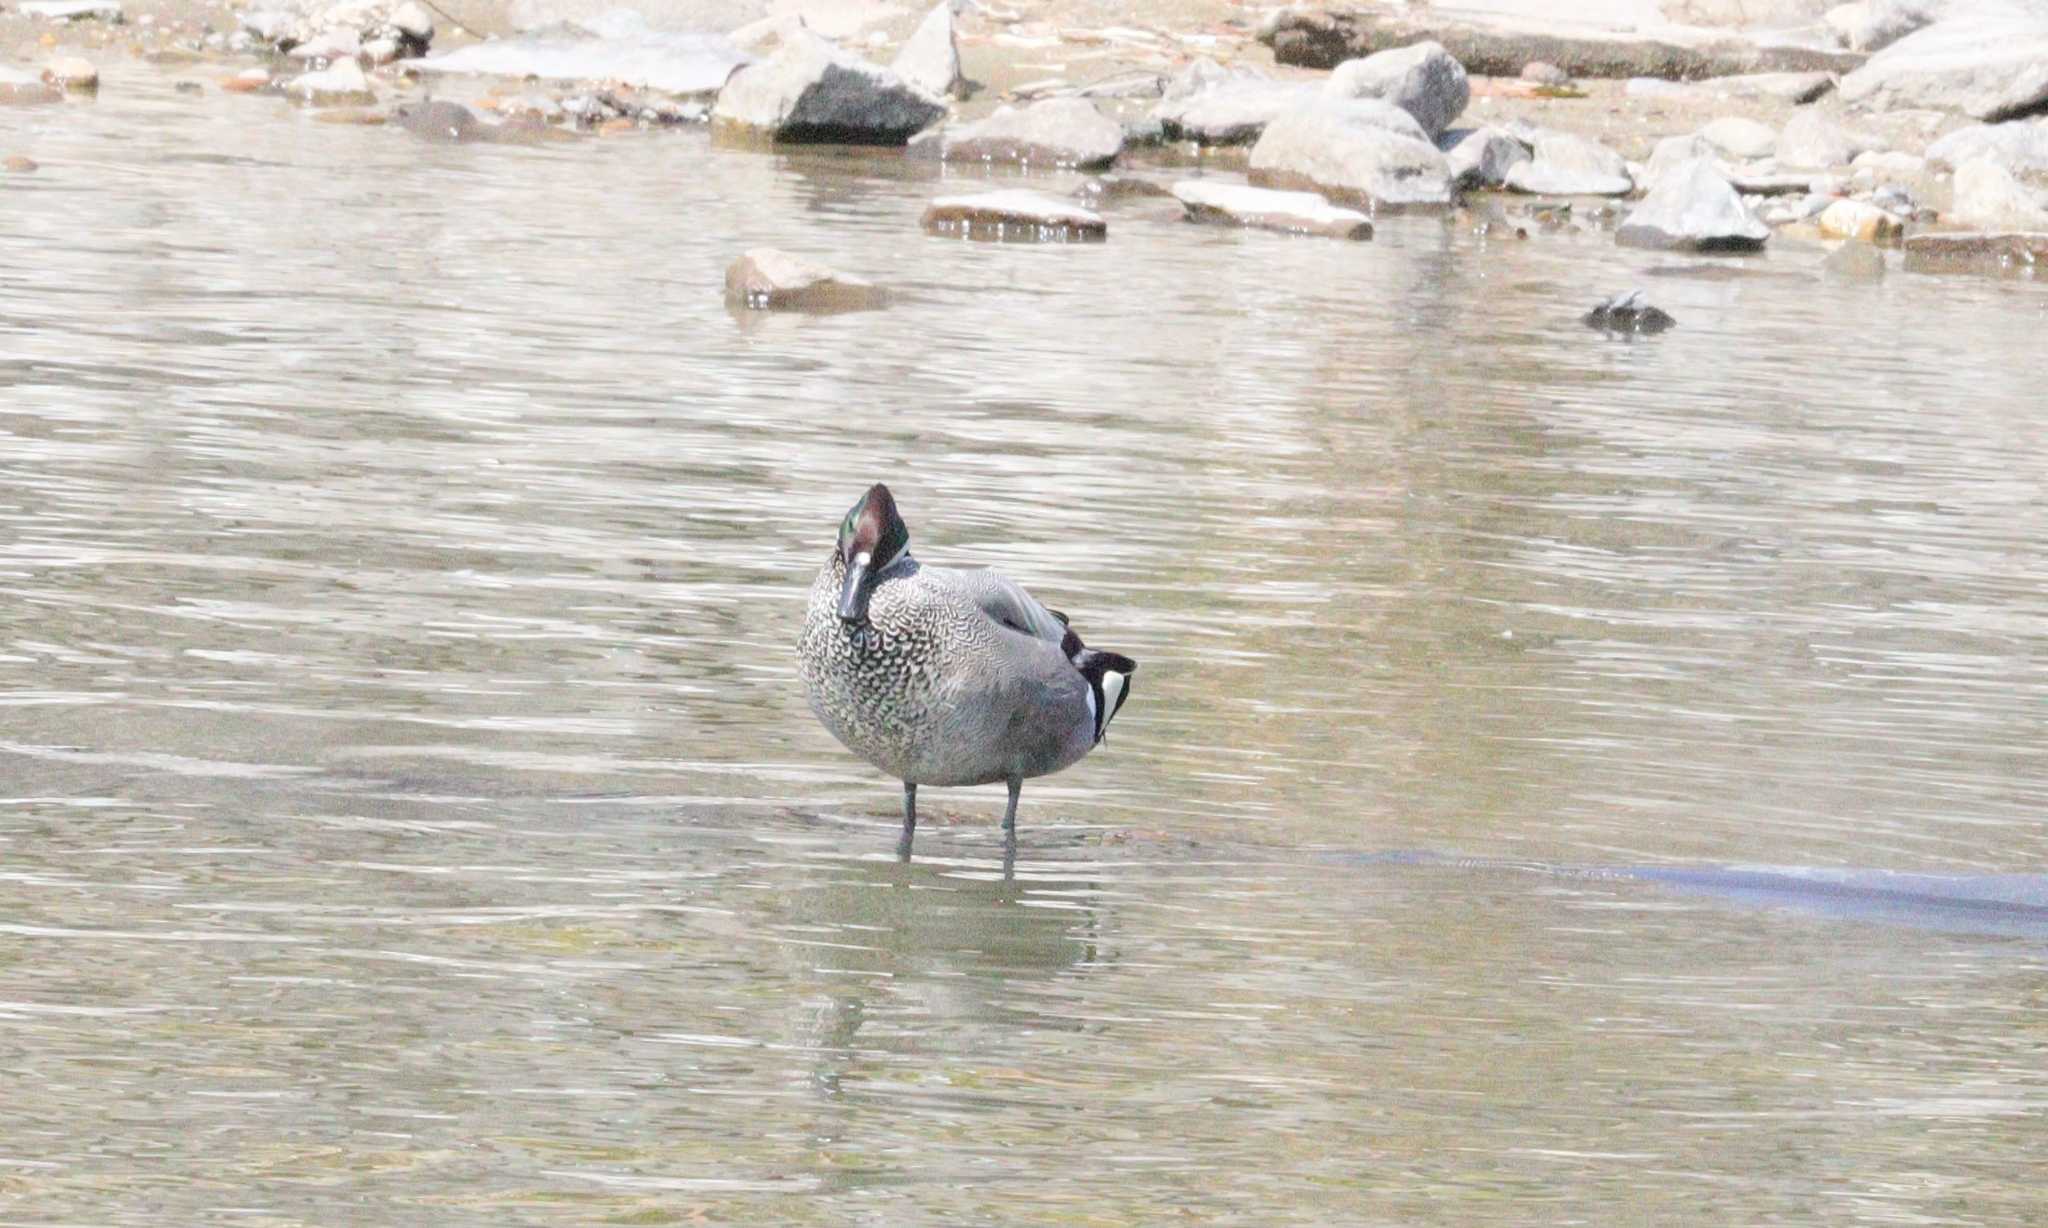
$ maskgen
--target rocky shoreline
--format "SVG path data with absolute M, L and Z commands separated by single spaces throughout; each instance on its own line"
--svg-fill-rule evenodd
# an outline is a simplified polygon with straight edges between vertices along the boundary
M 884 4 L 829 9 L 830 22 L 790 9 L 724 29 L 662 30 L 627 12 L 484 38 L 423 0 L 263 0 L 232 10 L 167 0 L 23 0 L 0 20 L 0 106 L 73 107 L 118 84 L 131 56 L 190 75 L 180 90 L 278 97 L 334 122 L 388 124 L 418 139 L 536 143 L 709 124 L 717 140 L 764 147 L 831 142 L 957 165 L 1115 174 L 1199 220 L 1359 241 L 1387 211 L 1433 210 L 1489 227 L 1515 212 L 1545 228 L 1601 228 L 1623 246 L 1714 253 L 1757 252 L 1780 235 L 1873 248 L 1839 264 L 1881 273 L 1890 249 L 1911 269 L 2031 270 L 2048 255 L 2048 16 L 2000 2 L 1873 0 L 1828 9 L 1806 36 L 1674 38 L 1519 28 L 1403 9 L 1201 10 L 1188 25 L 1093 26 L 1052 3 L 1026 14 L 962 0 L 915 14 Z M 1124 192 L 1097 179 L 1079 202 L 1023 190 L 957 195 L 933 201 L 926 228 L 970 238 L 1102 240 L 1112 227 L 1099 211 Z M 812 286 L 831 272 L 755 252 L 735 274 L 748 307 L 801 307 L 821 296 L 775 286 L 776 268 Z M 35 173 L 35 149 L 0 149 L 9 173 Z

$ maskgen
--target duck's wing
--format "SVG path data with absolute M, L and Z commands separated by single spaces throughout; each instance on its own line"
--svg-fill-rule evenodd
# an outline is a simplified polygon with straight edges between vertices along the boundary
M 1059 646 L 1063 642 L 1067 627 L 1066 616 L 1041 604 L 1019 584 L 993 569 L 962 570 L 929 568 L 923 570 L 935 580 L 944 583 L 972 603 L 993 621 L 1021 634 Z

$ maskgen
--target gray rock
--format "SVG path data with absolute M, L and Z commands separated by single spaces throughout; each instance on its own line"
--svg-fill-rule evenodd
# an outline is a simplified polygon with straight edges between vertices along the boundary
M 1820 169 L 1848 165 L 1859 155 L 1881 145 L 1877 138 L 1853 132 L 1814 112 L 1803 112 L 1790 120 L 1778 137 L 1775 149 L 1776 163 L 1785 167 Z
M 1745 74 L 1715 79 L 1704 84 L 1706 88 L 1716 93 L 1745 98 L 1773 98 L 1800 104 L 1813 102 L 1835 87 L 1835 76 L 1829 72 L 1815 71 L 1811 72 L 1780 72 Z
M 727 300 L 736 306 L 754 310 L 785 310 L 822 314 L 871 309 L 883 305 L 884 293 L 871 282 L 839 272 L 779 249 L 757 248 L 748 251 L 726 270 L 725 284 Z
M 1581 319 L 1586 325 L 1609 333 L 1653 334 L 1665 331 L 1675 325 L 1675 319 L 1662 309 L 1648 303 L 1642 289 L 1613 296 L 1598 304 Z
M 1701 158 L 1718 159 L 1718 151 L 1697 132 L 1664 138 L 1657 142 L 1644 169 L 1643 181 L 1653 183 L 1661 179 L 1668 172 L 1685 163 Z
M 1449 129 L 1438 140 L 1439 148 L 1444 152 L 1455 182 L 1461 188 L 1499 188 L 1508 172 L 1516 164 L 1530 160 L 1531 154 L 1529 147 L 1500 128 L 1486 126 L 1474 129 Z
M 1125 134 L 1121 123 L 1102 114 L 1093 103 L 1081 98 L 1051 98 L 1019 108 L 1003 107 L 977 123 L 950 126 L 919 135 L 910 142 L 909 155 L 951 161 L 1003 162 L 1093 169 L 1111 164 L 1122 150 Z
M 2048 120 L 2010 120 L 1997 124 L 1978 124 L 1956 130 L 1930 145 L 1926 152 L 1927 164 L 1934 169 L 1949 170 L 1975 158 L 1989 158 L 2015 174 L 2048 174 Z
M 1504 177 L 1504 185 L 1511 190 L 1533 194 L 1558 195 L 1626 195 L 1635 186 L 1620 155 L 1600 144 L 1571 135 L 1553 134 L 1536 141 L 1532 159 L 1511 166 Z
M 391 124 L 425 140 L 458 143 L 479 139 L 481 124 L 476 114 L 467 106 L 446 100 L 430 100 L 422 102 L 401 105 L 393 109 Z
M 559 24 L 513 38 L 493 39 L 417 61 L 411 67 L 422 74 L 481 75 L 517 78 L 535 77 L 550 81 L 603 81 L 679 94 L 711 94 L 722 88 L 748 57 L 725 37 L 695 33 L 671 33 L 615 27 L 603 34 Z
M 900 145 L 946 114 L 944 102 L 902 81 L 895 74 L 855 57 L 814 34 L 793 35 L 771 59 L 741 66 L 719 92 L 712 119 L 785 142 L 823 142 L 864 145 Z
M 1775 149 L 1777 134 L 1768 126 L 1751 119 L 1739 117 L 1723 117 L 1709 122 L 1700 131 L 1700 136 L 1723 155 L 1744 160 L 1752 160 L 1770 157 Z
M 1414 117 L 1432 141 L 1463 113 L 1471 95 L 1466 69 L 1437 42 L 1424 41 L 1338 64 L 1324 85 L 1325 94 L 1336 99 L 1380 99 L 1404 109 Z
M 1270 124 L 1250 153 L 1251 180 L 1263 186 L 1316 189 L 1344 201 L 1389 207 L 1446 205 L 1453 199 L 1454 185 L 1448 162 L 1409 112 L 1380 100 L 1316 97 L 1282 114 Z
M 890 67 L 897 76 L 910 85 L 938 98 L 964 96 L 967 85 L 962 74 L 954 23 L 953 0 L 942 0 L 927 15 L 899 50 Z
M 362 43 L 357 31 L 347 27 L 335 27 L 293 46 L 287 54 L 290 58 L 307 61 L 330 61 L 346 57 L 355 57 L 362 51 Z
M 1256 141 L 1273 118 L 1313 97 L 1315 86 L 1278 82 L 1256 74 L 1225 69 L 1211 61 L 1196 61 L 1169 83 L 1152 113 L 1161 124 L 1168 139 L 1189 140 L 1211 145 L 1243 144 Z
M 1316 193 L 1281 191 L 1201 180 L 1174 183 L 1172 191 L 1192 221 L 1231 225 L 1354 240 L 1370 239 L 1374 231 L 1370 220 L 1362 212 L 1335 206 Z
M 1752 214 L 1735 190 L 1710 159 L 1698 158 L 1680 165 L 1655 181 L 1648 194 L 1617 229 L 1616 240 L 1619 245 L 1660 249 L 1741 252 L 1761 249 L 1771 230 Z
M 2003 10 L 1993 6 L 1958 6 L 1953 14 L 1893 43 L 1842 79 L 1839 89 L 1845 101 L 1879 109 L 1926 108 L 1961 112 L 1982 120 L 1999 120 L 2023 115 L 2048 104 L 2048 17 Z
M 1854 51 L 1876 52 L 1932 22 L 1935 6 L 1919 0 L 1860 0 L 1828 9 L 1822 19 L 1844 45 Z
M 2036 231 L 2048 229 L 2048 210 L 2036 194 L 2022 184 L 2001 164 L 1989 158 L 1968 159 L 1955 170 L 1952 220 L 1983 229 Z
M 932 201 L 921 218 L 924 229 L 939 234 L 982 240 L 1057 242 L 1099 240 L 1106 237 L 1106 223 L 1100 214 L 1070 202 L 1038 192 L 1012 189 L 971 195 L 942 197 Z
M 1553 64 L 1540 60 L 1532 61 L 1524 66 L 1520 74 L 1521 79 L 1542 85 L 1561 86 L 1570 84 L 1572 77 L 1564 70 Z

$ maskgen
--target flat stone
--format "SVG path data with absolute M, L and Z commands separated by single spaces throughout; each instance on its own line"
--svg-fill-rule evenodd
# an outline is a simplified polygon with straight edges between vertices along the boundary
M 1773 98 L 1801 105 L 1817 100 L 1835 87 L 1835 74 L 1822 71 L 1807 72 L 1778 72 L 1745 74 L 1714 79 L 1704 83 L 1705 88 L 1717 93 L 1744 98 Z
M 962 97 L 967 91 L 967 83 L 962 72 L 954 20 L 953 0 L 941 0 L 921 22 L 891 62 L 890 69 L 906 83 L 935 97 Z
M 1474 129 L 1450 129 L 1441 134 L 1438 141 L 1439 148 L 1444 152 L 1457 187 L 1468 189 L 1501 187 L 1508 171 L 1517 164 L 1528 161 L 1532 156 L 1530 147 L 1501 128 L 1484 126 Z
M 1840 81 L 1843 100 L 1876 109 L 1924 108 L 1960 112 L 1982 120 L 1994 121 L 2020 116 L 2048 105 L 2048 17 L 2006 11 L 1993 6 L 1956 6 L 1948 17 L 1894 42 Z
M 708 95 L 721 89 L 749 57 L 723 35 L 645 31 L 621 25 L 601 35 L 582 28 L 545 30 L 513 38 L 490 40 L 411 62 L 412 69 L 429 74 L 498 76 L 568 82 L 603 81 L 685 95 Z
M 98 69 L 89 61 L 77 55 L 55 57 L 46 67 L 44 74 L 46 80 L 68 91 L 87 93 L 98 90 L 100 81 Z
M 1101 240 L 1106 237 L 1106 223 L 1100 214 L 1057 197 L 1034 191 L 1012 189 L 978 194 L 943 197 L 933 200 L 923 214 L 922 225 L 928 231 L 974 239 L 1061 242 Z
M 367 105 L 375 101 L 375 95 L 360 65 L 354 59 L 343 59 L 323 70 L 303 74 L 290 80 L 284 87 L 285 95 L 294 101 L 316 106 L 342 106 Z
M 1904 241 L 1905 267 L 1910 271 L 2002 271 L 2017 267 L 2035 268 L 2048 263 L 2048 231 L 2029 232 L 1957 233 L 1930 233 L 1913 235 Z
M 1725 168 L 1730 182 L 1740 193 L 1767 196 L 1804 195 L 1811 191 L 1813 178 L 1809 173 L 1773 171 L 1739 168 Z
M 1857 155 L 1851 162 L 1851 168 L 1872 174 L 1917 175 L 1925 171 L 1925 160 L 1917 155 L 1895 150 L 1869 150 Z
M 784 142 L 821 142 L 868 145 L 901 145 L 947 113 L 944 102 L 814 35 L 797 35 L 770 59 L 740 67 L 725 84 L 712 113 L 714 121 Z
M 747 251 L 727 269 L 725 280 L 726 298 L 736 306 L 753 310 L 793 311 L 826 314 L 873 309 L 884 305 L 885 293 L 872 282 L 840 272 L 776 248 L 758 248 Z
M 1470 99 L 1470 87 L 1465 68 L 1438 43 L 1425 41 L 1338 64 L 1324 84 L 1325 94 L 1338 99 L 1381 99 L 1409 112 L 1433 142 L 1464 110 Z
M 1904 226 L 1901 219 L 1875 205 L 1855 200 L 1843 199 L 1834 201 L 1821 211 L 1816 220 L 1823 237 L 1859 240 L 1866 243 L 1894 242 L 1903 236 Z
M 1966 160 L 1955 172 L 1953 200 L 1950 216 L 1954 221 L 1986 229 L 2027 231 L 2048 230 L 2048 209 L 2034 192 L 2018 181 L 2004 166 L 1988 157 Z
M 1756 218 L 1710 158 L 1697 158 L 1676 167 L 1655 180 L 1649 192 L 1616 231 L 1616 242 L 1624 246 L 1710 252 L 1738 252 L 1759 250 L 1771 235 L 1768 227 Z
M 979 122 L 929 131 L 911 140 L 909 155 L 943 160 L 1014 163 L 1052 167 L 1099 168 L 1114 162 L 1124 146 L 1124 130 L 1120 123 L 1102 114 L 1093 103 L 1081 98 L 1051 98 L 1020 108 L 1003 107 Z
M 1209 61 L 1198 61 L 1166 85 L 1164 93 L 1151 114 L 1161 123 L 1166 139 L 1195 141 L 1207 145 L 1247 144 L 1256 141 L 1274 117 L 1305 102 L 1316 94 L 1314 85 L 1275 81 L 1255 74 L 1225 69 Z
M 1951 170 L 1963 163 L 1978 158 L 1987 158 L 1998 163 L 2014 174 L 2048 174 L 2048 120 L 2010 120 L 1996 124 L 1978 124 L 1956 130 L 1930 145 L 1926 152 L 1926 163 L 1936 170 Z
M 1511 166 L 1504 177 L 1504 185 L 1515 192 L 1549 195 L 1626 195 L 1635 187 L 1622 156 L 1602 145 L 1573 135 L 1551 134 L 1536 141 L 1532 159 Z
M 1361 212 L 1336 206 L 1315 193 L 1284 191 L 1204 181 L 1184 181 L 1173 184 L 1172 193 L 1181 202 L 1190 220 L 1352 240 L 1370 239 L 1374 233 L 1370 219 Z
M 1877 138 L 1853 132 L 1815 112 L 1802 112 L 1791 119 L 1777 138 L 1774 155 L 1779 166 L 1820 169 L 1847 165 L 1859 155 L 1879 146 L 1881 142 Z
M 1269 125 L 1251 152 L 1249 165 L 1251 181 L 1261 186 L 1316 190 L 1341 201 L 1381 208 L 1449 205 L 1455 190 L 1449 164 L 1409 112 L 1380 100 L 1318 97 L 1281 114 Z
M 1719 152 L 1729 157 L 1750 160 L 1770 157 L 1775 149 L 1777 133 L 1767 125 L 1743 117 L 1723 117 L 1710 122 L 1700 129 L 1700 136 Z
M 117 23 L 123 21 L 123 9 L 118 0 L 23 0 L 15 7 L 25 16 L 64 21 L 99 20 Z
M 259 68 L 251 68 L 231 77 L 220 80 L 220 87 L 224 92 L 237 93 L 256 93 L 269 88 L 273 80 L 272 75 L 266 70 Z

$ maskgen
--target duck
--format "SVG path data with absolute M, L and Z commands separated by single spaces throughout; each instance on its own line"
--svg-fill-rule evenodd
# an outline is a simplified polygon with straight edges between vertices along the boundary
M 917 788 L 1007 784 L 1008 802 L 1003 821 L 1006 866 L 1014 863 L 1017 815 L 1023 781 L 1064 770 L 1102 744 L 1111 722 L 1129 698 L 1137 663 L 1128 656 L 1086 647 L 1064 613 L 1046 607 L 1014 581 L 994 570 L 929 567 L 911 555 L 909 530 L 888 487 L 877 482 L 860 497 L 841 522 L 835 546 L 812 582 L 798 645 L 799 669 L 811 708 L 826 730 L 850 751 L 903 783 L 903 823 L 896 854 L 908 862 L 915 834 Z

